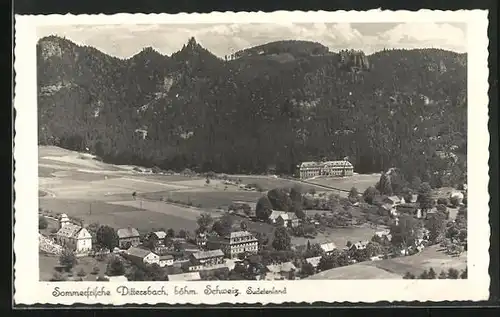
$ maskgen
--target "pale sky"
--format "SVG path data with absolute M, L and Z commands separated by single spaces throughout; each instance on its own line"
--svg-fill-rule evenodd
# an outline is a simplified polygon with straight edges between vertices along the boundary
M 190 37 L 194 36 L 198 43 L 219 57 L 247 48 L 279 40 L 305 40 L 318 42 L 329 47 L 331 51 L 337 51 L 341 49 L 360 49 L 369 54 L 387 48 L 440 48 L 460 52 L 467 52 L 466 23 L 427 23 L 316 23 L 258 24 L 254 23 L 236 24 L 158 24 L 86 25 L 43 26 L 37 29 L 38 38 L 53 35 L 63 36 L 77 44 L 92 46 L 110 55 L 122 58 L 127 58 L 133 56 L 145 47 L 151 46 L 162 54 L 169 55 L 181 49 Z

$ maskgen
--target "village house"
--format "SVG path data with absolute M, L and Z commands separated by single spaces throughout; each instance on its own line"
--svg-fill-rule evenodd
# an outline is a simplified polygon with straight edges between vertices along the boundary
M 404 198 L 400 198 L 400 197 L 393 195 L 395 196 L 389 196 L 384 198 L 383 201 L 384 204 L 388 204 L 392 206 L 393 207 L 395 207 L 401 204 L 405 204 L 405 202 Z
M 156 264 L 160 265 L 159 264 L 160 260 L 160 256 L 147 249 L 139 247 L 130 247 L 129 249 L 125 251 L 124 256 L 125 257 L 131 261 L 135 263 Z
M 313 162 L 304 162 L 299 165 L 299 174 L 301 179 L 305 179 L 314 177 L 319 176 L 335 176 L 337 177 L 352 176 L 354 172 L 353 165 L 349 161 L 345 160 L 341 160 L 337 161 Z
M 120 249 L 127 249 L 132 246 L 136 246 L 140 244 L 140 235 L 137 229 L 129 227 L 128 228 L 124 228 L 120 229 L 117 230 L 118 240 L 118 245 Z
M 185 265 L 189 271 L 197 271 L 222 265 L 225 263 L 224 257 L 224 253 L 219 249 L 215 250 L 197 252 L 190 255 L 190 261 Z
M 199 272 L 187 272 L 189 273 L 175 274 L 171 274 L 167 275 L 168 282 L 169 281 L 176 281 L 180 282 L 185 281 L 201 281 L 201 277 Z
M 60 218 L 60 228 L 57 232 L 54 237 L 55 242 L 63 247 L 67 248 L 73 251 L 79 255 L 88 254 L 92 249 L 92 237 L 88 230 L 82 227 L 71 222 L 66 214 L 62 214 Z
M 320 247 L 326 255 L 330 255 L 337 247 L 336 246 L 333 242 L 327 242 L 329 243 L 324 243 L 320 245 Z
M 307 263 L 309 263 L 314 269 L 318 269 L 317 268 L 322 257 L 323 256 L 316 256 L 318 257 L 313 257 L 307 258 L 305 259 Z
M 406 203 L 416 203 L 418 199 L 418 195 L 416 194 L 412 194 L 411 196 L 411 200 L 408 202 Z
M 295 279 L 294 274 L 296 270 L 296 269 L 295 265 L 291 262 L 285 262 L 278 264 L 274 264 L 266 266 L 268 272 L 266 274 L 265 279 L 268 280 L 281 280 L 288 279 L 286 280 Z
M 358 241 L 360 242 L 353 243 L 350 248 L 352 250 L 362 250 L 366 249 L 367 245 L 368 245 L 369 241 Z
M 279 226 L 291 228 L 295 228 L 295 227 L 299 226 L 300 222 L 299 218 L 292 212 L 288 212 L 280 214 L 275 223 Z
M 272 210 L 272 211 L 268 219 L 268 222 L 272 224 L 276 224 L 276 222 L 279 216 L 285 213 L 284 211 Z
M 160 254 L 159 257 L 159 263 L 158 263 L 160 267 L 171 266 L 173 266 L 174 262 L 174 257 L 170 254 Z
M 375 232 L 375 235 L 382 239 L 388 239 L 388 241 L 391 241 L 392 237 L 391 233 L 390 235 L 390 230 L 383 230 Z
M 224 254 L 227 258 L 237 258 L 239 254 L 250 253 L 254 254 L 258 252 L 258 241 L 250 232 L 246 231 L 235 231 L 237 232 L 232 232 L 224 237 L 210 237 L 207 242 L 207 248 L 212 250 L 221 249 Z
M 383 203 L 380 207 L 381 210 L 383 214 L 394 216 L 397 216 L 398 214 L 397 209 L 392 205 L 388 203 Z
M 152 232 L 149 234 L 147 239 L 149 240 L 151 239 L 155 240 L 158 244 L 159 245 L 164 245 L 164 240 L 166 236 L 166 232 L 164 231 L 155 231 L 157 232 Z

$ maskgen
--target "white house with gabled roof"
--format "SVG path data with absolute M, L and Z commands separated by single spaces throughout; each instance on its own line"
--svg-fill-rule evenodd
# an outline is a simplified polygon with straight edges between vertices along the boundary
M 91 251 L 92 247 L 92 237 L 88 230 L 82 227 L 71 222 L 66 214 L 62 214 L 60 218 L 60 228 L 55 235 L 54 239 L 56 243 L 75 252 L 77 254 L 86 254 Z

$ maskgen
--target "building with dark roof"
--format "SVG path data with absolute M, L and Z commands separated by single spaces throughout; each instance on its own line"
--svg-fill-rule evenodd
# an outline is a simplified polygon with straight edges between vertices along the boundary
M 119 248 L 123 249 L 127 249 L 132 246 L 136 246 L 140 244 L 140 235 L 137 229 L 129 227 L 127 228 L 122 228 L 117 230 Z

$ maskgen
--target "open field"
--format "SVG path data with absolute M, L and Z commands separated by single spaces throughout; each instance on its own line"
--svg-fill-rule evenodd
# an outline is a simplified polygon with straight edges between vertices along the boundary
M 170 199 L 174 201 L 178 201 L 186 204 L 190 202 L 195 206 L 201 206 L 201 208 L 213 209 L 220 207 L 226 207 L 237 201 L 253 203 L 256 203 L 258 199 L 264 195 L 264 193 L 244 191 L 221 191 L 199 192 L 194 190 L 192 191 L 167 191 L 148 193 L 143 194 L 144 197 L 148 199 L 158 200 L 162 199 Z
M 161 212 L 144 209 L 144 210 L 139 209 L 139 201 L 136 206 L 130 204 L 126 205 L 113 204 L 100 201 L 93 201 L 69 200 L 49 198 L 45 199 L 41 198 L 39 204 L 41 209 L 48 209 L 55 213 L 65 213 L 72 217 L 76 217 L 83 220 L 87 224 L 96 222 L 104 225 L 108 225 L 117 228 L 126 228 L 128 225 L 134 227 L 141 231 L 149 231 L 153 228 L 168 228 L 193 230 L 197 228 L 195 217 L 187 218 L 189 216 L 179 217 L 179 210 L 177 210 L 174 215 L 168 213 L 168 210 L 172 210 L 179 207 L 165 204 L 165 211 Z M 144 208 L 149 206 L 143 205 Z
M 85 257 L 81 258 L 78 258 L 78 262 L 76 266 L 72 269 L 70 273 L 62 271 L 60 272 L 66 279 L 70 280 L 75 278 L 79 278 L 76 274 L 82 269 L 85 271 L 86 275 L 82 277 L 84 281 L 96 281 L 96 279 L 99 275 L 103 275 L 106 271 L 107 261 L 98 261 L 94 258 L 90 257 Z M 39 270 L 40 274 L 39 279 L 41 281 L 50 281 L 52 278 L 55 272 L 60 270 L 59 257 L 57 256 L 43 254 L 39 254 Z M 94 267 L 99 267 L 99 274 L 95 275 L 91 274 Z M 68 275 L 72 275 L 71 277 Z
M 359 192 L 364 192 L 368 187 L 373 186 L 378 182 L 380 178 L 380 174 L 356 174 L 350 177 L 340 178 L 319 178 L 311 179 L 307 180 L 307 182 L 336 188 L 349 191 L 352 187 L 356 187 Z
M 312 280 L 332 280 L 339 279 L 337 280 L 348 279 L 402 279 L 402 276 L 378 268 L 361 263 L 327 270 L 313 275 L 306 278 Z
M 292 244 L 299 245 L 306 245 L 309 240 L 311 244 L 316 243 L 334 242 L 339 249 L 345 247 L 348 241 L 355 242 L 367 240 L 371 240 L 371 239 L 377 230 L 376 228 L 368 226 L 359 226 L 361 227 L 339 228 L 328 228 L 323 232 L 318 232 L 317 236 L 313 239 L 301 237 L 292 237 Z
M 415 275 L 420 275 L 425 270 L 432 268 L 438 275 L 441 270 L 447 270 L 450 268 L 454 268 L 460 271 L 465 269 L 467 266 L 466 259 L 467 261 L 467 252 L 462 253 L 459 257 L 452 256 L 440 251 L 440 246 L 432 246 L 425 249 L 421 252 L 413 256 L 401 257 L 386 260 L 367 262 L 367 264 L 402 276 L 407 272 L 409 272 Z
M 318 191 L 324 191 L 325 189 L 320 186 L 316 186 L 313 184 L 308 184 L 304 183 L 299 180 L 290 179 L 276 178 L 271 176 L 247 175 L 229 175 L 230 177 L 242 179 L 241 180 L 243 184 L 255 184 L 261 187 L 265 191 L 267 191 L 276 188 L 290 188 L 294 186 L 298 186 L 302 188 L 303 192 L 307 192 L 311 189 Z
M 439 246 L 432 246 L 413 256 L 401 257 L 378 261 L 369 261 L 347 266 L 324 271 L 307 278 L 310 279 L 401 279 L 406 272 L 410 272 L 416 276 L 420 275 L 423 271 L 432 268 L 438 275 L 442 270 L 446 271 L 450 268 L 454 268 L 460 271 L 465 269 L 467 265 L 466 262 L 467 254 L 465 253 L 458 257 L 454 257 L 438 251 Z

